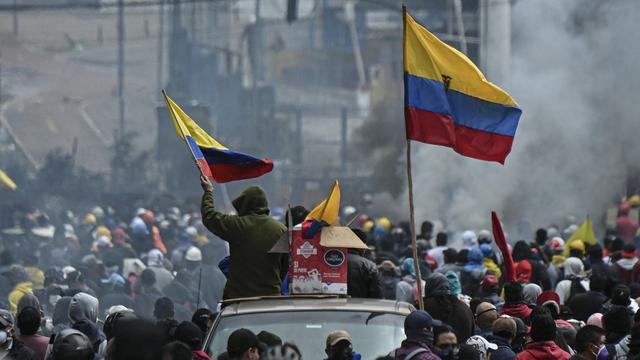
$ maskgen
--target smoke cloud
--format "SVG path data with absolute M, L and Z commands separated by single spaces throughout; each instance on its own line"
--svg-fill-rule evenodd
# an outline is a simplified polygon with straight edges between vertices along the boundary
M 596 225 L 600 224 L 604 211 L 624 195 L 627 175 L 637 172 L 640 149 L 637 143 L 640 125 L 636 102 L 640 93 L 640 74 L 639 70 L 640 44 L 637 40 L 640 14 L 640 2 L 633 0 L 610 2 L 575 0 L 566 1 L 538 0 L 516 2 L 512 9 L 512 70 L 507 83 L 498 84 L 512 94 L 524 111 L 512 150 L 505 166 L 461 157 L 450 149 L 427 145 L 414 145 L 414 186 L 417 222 L 427 219 L 441 219 L 449 230 L 490 228 L 490 210 L 498 210 L 513 241 L 515 236 L 530 239 L 535 228 L 553 223 L 563 226 L 563 219 L 570 214 L 579 218 L 590 214 Z

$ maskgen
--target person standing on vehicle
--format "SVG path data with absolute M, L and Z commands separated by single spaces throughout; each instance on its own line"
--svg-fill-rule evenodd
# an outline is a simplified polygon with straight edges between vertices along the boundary
M 434 319 L 429 313 L 423 310 L 416 310 L 410 314 L 405 318 L 404 327 L 406 338 L 402 343 L 400 348 L 393 351 L 389 356 L 394 359 L 411 360 L 440 360 L 440 357 L 433 353 L 431 349 L 434 341 L 433 326 L 442 326 L 442 322 Z
M 351 335 L 346 331 L 342 330 L 338 330 L 330 333 L 327 338 L 325 351 L 328 357 L 326 360 L 361 360 L 361 355 L 353 350 L 353 341 Z
M 268 253 L 275 244 L 287 230 L 284 225 L 270 217 L 266 194 L 263 189 L 257 186 L 251 186 L 245 189 L 232 203 L 238 215 L 227 215 L 217 210 L 214 205 L 213 186 L 208 179 L 201 177 L 201 185 L 204 191 L 201 207 L 202 219 L 204 225 L 214 234 L 229 243 L 230 249 L 230 268 L 223 295 L 223 299 L 263 296 L 276 296 L 281 294 L 281 282 L 288 270 L 288 254 Z

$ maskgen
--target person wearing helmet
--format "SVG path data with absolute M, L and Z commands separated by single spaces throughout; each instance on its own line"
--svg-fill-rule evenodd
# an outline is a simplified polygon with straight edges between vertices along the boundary
M 90 360 L 94 359 L 94 354 L 93 347 L 89 339 L 82 332 L 72 329 L 66 329 L 58 333 L 55 337 L 49 354 L 46 360 Z
M 213 186 L 208 179 L 201 177 L 201 184 L 204 191 L 201 205 L 202 223 L 217 236 L 229 243 L 231 260 L 228 278 L 225 286 L 223 299 L 260 296 L 281 295 L 281 280 L 286 276 L 288 269 L 288 254 L 268 253 L 287 230 L 284 225 L 270 217 L 266 193 L 259 186 L 250 186 L 239 196 L 232 203 L 238 215 L 227 215 L 217 210 L 214 204 Z

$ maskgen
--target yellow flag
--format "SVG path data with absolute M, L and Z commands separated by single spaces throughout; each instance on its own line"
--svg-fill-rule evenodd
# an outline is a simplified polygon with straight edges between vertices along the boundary
M 188 115 L 163 91 L 163 95 L 167 104 L 175 128 L 178 135 L 183 139 L 187 136 L 191 136 L 197 145 L 208 148 L 213 148 L 223 150 L 227 150 L 228 148 L 218 142 L 208 134 Z
M 15 183 L 4 171 L 0 169 L 0 187 L 5 187 L 5 186 L 13 190 L 17 190 L 17 186 Z
M 586 217 L 584 221 L 572 236 L 566 241 L 564 251 L 564 255 L 565 257 L 569 255 L 570 244 L 574 241 L 581 240 L 586 244 L 594 245 L 598 242 L 595 234 L 593 230 L 591 222 L 589 217 Z
M 338 219 L 340 207 L 340 190 L 338 181 L 336 180 L 327 198 L 323 201 L 310 212 L 306 218 L 306 220 L 315 220 L 319 222 L 325 222 L 330 225 L 335 225 L 338 223 Z

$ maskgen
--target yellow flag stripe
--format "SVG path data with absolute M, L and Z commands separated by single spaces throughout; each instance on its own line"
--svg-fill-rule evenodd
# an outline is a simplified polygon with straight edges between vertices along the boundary
M 486 79 L 482 73 L 467 56 L 443 42 L 418 23 L 407 12 L 405 21 L 406 25 L 404 51 L 404 70 L 412 75 L 436 81 L 443 82 L 443 77 L 447 77 L 449 81 L 449 88 L 486 101 L 517 107 L 518 105 L 512 97 L 506 92 Z
M 330 225 L 335 225 L 338 221 L 340 205 L 340 199 L 341 195 L 338 181 L 336 180 L 333 185 L 332 189 L 326 199 L 324 200 L 311 211 L 306 218 L 306 220 L 310 220 L 323 221 Z
M 201 128 L 197 124 L 194 120 L 189 117 L 170 97 L 163 92 L 164 97 L 170 112 L 177 133 L 183 140 L 187 136 L 191 136 L 199 146 L 223 150 L 227 150 L 229 149 L 214 139 Z

